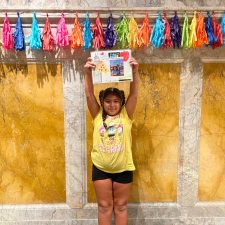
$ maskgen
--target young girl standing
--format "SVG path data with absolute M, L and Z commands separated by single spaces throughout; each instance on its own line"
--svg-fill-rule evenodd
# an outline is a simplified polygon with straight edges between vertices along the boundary
M 98 206 L 98 225 L 111 225 L 112 214 L 114 213 L 115 225 L 127 225 L 127 220 L 128 216 L 127 211 L 127 206 L 130 188 L 133 180 L 133 171 L 136 169 L 133 163 L 131 146 L 132 144 L 131 130 L 132 126 L 132 120 L 137 101 L 139 77 L 138 70 L 138 62 L 132 57 L 129 62 L 132 67 L 133 75 L 133 80 L 130 84 L 130 90 L 127 100 L 125 100 L 124 91 L 111 87 L 104 90 L 100 91 L 99 96 L 100 106 L 94 94 L 94 90 L 92 78 L 92 70 L 96 66 L 90 57 L 88 59 L 84 67 L 85 71 L 84 79 L 85 85 L 85 91 L 88 107 L 93 120 L 94 129 L 93 134 L 93 147 L 91 155 L 93 165 L 92 170 L 92 180 L 94 185 Z

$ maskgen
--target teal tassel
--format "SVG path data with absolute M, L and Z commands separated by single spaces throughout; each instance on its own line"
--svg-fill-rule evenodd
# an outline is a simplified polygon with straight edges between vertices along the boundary
M 30 48 L 33 49 L 41 49 L 42 45 L 40 32 L 38 22 L 36 18 L 36 14 L 34 11 L 32 19 L 32 25 L 30 39 Z
M 165 21 L 162 19 L 160 14 L 158 14 L 158 18 L 157 16 L 156 21 L 151 34 L 150 38 L 150 42 L 154 48 L 161 48 L 165 41 L 164 36 L 165 25 Z
M 86 18 L 84 24 L 83 33 L 84 45 L 84 49 L 89 49 L 91 47 L 91 43 L 93 36 L 92 32 L 90 27 L 89 14 L 86 14 Z
M 223 45 L 225 45 L 225 12 L 222 18 L 221 24 L 223 39 Z

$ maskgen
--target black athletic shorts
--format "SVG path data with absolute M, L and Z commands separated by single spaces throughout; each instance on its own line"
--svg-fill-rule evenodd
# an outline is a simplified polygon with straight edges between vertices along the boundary
M 92 181 L 107 179 L 110 179 L 115 182 L 122 183 L 131 183 L 133 180 L 133 171 L 126 171 L 119 173 L 109 173 L 99 170 L 94 164 L 92 167 Z

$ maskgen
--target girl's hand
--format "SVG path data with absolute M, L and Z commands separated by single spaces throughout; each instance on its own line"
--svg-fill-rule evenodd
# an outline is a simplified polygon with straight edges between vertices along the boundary
M 133 75 L 134 74 L 138 73 L 138 69 L 139 65 L 137 61 L 132 57 L 131 58 L 129 62 L 132 67 L 133 71 Z
M 92 73 L 92 69 L 96 67 L 96 66 L 92 59 L 90 58 L 92 57 L 89 57 L 86 62 L 84 66 L 85 74 L 91 74 Z

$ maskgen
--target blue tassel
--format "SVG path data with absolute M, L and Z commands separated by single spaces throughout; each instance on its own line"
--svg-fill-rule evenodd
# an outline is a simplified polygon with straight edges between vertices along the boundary
M 18 17 L 15 28 L 15 32 L 13 33 L 14 41 L 14 47 L 17 51 L 21 51 L 25 49 L 25 45 L 24 34 L 23 30 L 22 23 L 19 13 L 19 12 L 17 13 Z
M 224 14 L 221 21 L 222 34 L 223 38 L 223 45 L 225 45 L 225 12 Z
M 207 34 L 208 40 L 209 45 L 213 45 L 213 43 L 217 42 L 217 38 L 214 34 L 212 24 L 212 19 L 209 12 L 206 14 L 208 14 L 207 21 L 206 19 L 205 25 L 205 29 Z
M 150 37 L 150 41 L 153 47 L 156 48 L 161 48 L 165 41 L 164 36 L 165 25 L 165 21 L 162 19 L 160 14 L 158 14 L 158 18 L 157 18 Z
M 34 11 L 32 19 L 32 26 L 30 40 L 30 48 L 33 49 L 41 49 L 42 45 L 40 32 L 37 19 L 36 20 L 36 15 Z
M 93 37 L 93 35 L 90 28 L 89 14 L 86 14 L 86 16 L 84 24 L 83 33 L 84 45 L 84 49 L 89 49 L 91 46 L 91 41 Z

